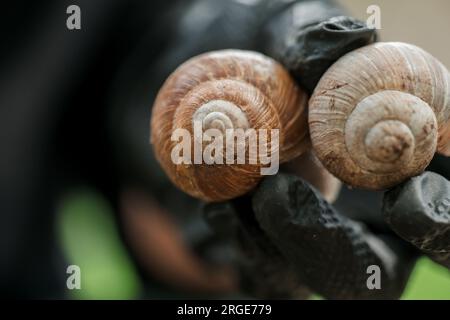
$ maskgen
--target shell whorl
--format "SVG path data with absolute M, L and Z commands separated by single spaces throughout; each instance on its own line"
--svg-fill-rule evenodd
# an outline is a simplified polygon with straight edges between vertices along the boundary
M 250 164 L 247 151 L 245 164 L 224 164 L 209 165 L 205 164 L 188 164 L 176 165 L 171 160 L 171 151 L 177 142 L 170 139 L 174 130 L 180 128 L 188 130 L 192 136 L 195 132 L 194 125 L 199 123 L 203 132 L 209 129 L 216 129 L 223 133 L 228 129 L 279 129 L 279 152 L 280 162 L 285 162 L 303 153 L 309 146 L 307 118 L 306 110 L 307 96 L 295 83 L 288 73 L 275 61 L 258 53 L 236 50 L 223 50 L 203 54 L 190 59 L 177 68 L 166 81 L 158 94 L 153 106 L 151 124 L 151 139 L 157 159 L 173 183 L 190 195 L 208 201 L 221 201 L 241 195 L 252 189 L 261 178 L 261 164 Z M 266 148 L 270 149 L 270 140 Z
M 205 131 L 209 129 L 217 129 L 224 133 L 225 133 L 227 129 L 249 129 L 249 123 L 246 114 L 237 106 L 229 101 L 221 100 L 211 100 L 198 108 L 194 113 L 192 119 L 193 123 L 198 122 L 202 125 L 202 130 Z
M 449 132 L 450 104 L 450 75 L 443 65 L 432 56 L 421 49 L 412 45 L 401 43 L 376 43 L 351 52 L 341 58 L 325 73 L 315 90 L 309 104 L 309 122 L 312 143 L 317 156 L 329 171 L 349 185 L 370 189 L 385 189 L 422 172 L 431 160 L 436 150 L 450 156 Z

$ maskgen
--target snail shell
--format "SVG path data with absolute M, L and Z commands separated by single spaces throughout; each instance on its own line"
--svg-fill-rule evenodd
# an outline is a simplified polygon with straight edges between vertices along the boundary
M 344 182 L 352 186 L 376 190 L 388 188 L 422 172 L 430 162 L 436 151 L 450 156 L 449 131 L 450 105 L 450 74 L 437 59 L 418 47 L 403 43 L 376 43 L 346 54 L 333 65 L 322 77 L 309 102 L 309 122 L 311 139 L 316 155 L 329 171 Z
M 233 198 L 252 190 L 261 178 L 261 162 L 250 164 L 248 151 L 244 164 L 215 164 L 174 164 L 171 158 L 171 151 L 178 142 L 171 139 L 173 131 L 180 128 L 188 130 L 193 137 L 194 129 L 194 121 L 200 121 L 203 132 L 211 128 L 219 129 L 224 135 L 226 129 L 279 129 L 279 149 L 271 149 L 269 140 L 266 146 L 268 151 L 279 151 L 279 162 L 285 162 L 302 154 L 309 146 L 307 116 L 306 112 L 307 96 L 295 83 L 289 74 L 275 61 L 258 53 L 236 50 L 223 50 L 203 54 L 189 60 L 176 69 L 161 88 L 154 103 L 151 122 L 151 140 L 157 159 L 173 183 L 190 195 L 208 201 L 220 201 Z

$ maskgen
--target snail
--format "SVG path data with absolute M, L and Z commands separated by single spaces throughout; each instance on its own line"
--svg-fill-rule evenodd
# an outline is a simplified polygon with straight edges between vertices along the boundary
M 400 183 L 410 177 L 418 175 L 428 166 L 436 151 L 446 156 L 450 156 L 449 130 L 450 106 L 450 75 L 447 69 L 434 57 L 420 48 L 409 44 L 394 42 L 372 44 L 346 54 L 333 64 L 321 78 L 309 101 L 309 125 L 312 144 L 315 153 L 324 166 L 335 176 L 350 186 L 374 190 L 386 189 Z
M 300 155 L 310 147 L 306 108 L 308 99 L 307 95 L 280 64 L 270 58 L 255 52 L 236 50 L 221 50 L 206 53 L 192 58 L 177 68 L 164 83 L 157 95 L 152 109 L 150 142 L 153 146 L 156 158 L 173 183 L 185 192 L 197 198 L 211 202 L 227 200 L 245 194 L 255 187 L 262 177 L 261 170 L 268 163 L 263 161 L 260 151 L 267 150 L 269 156 L 276 154 L 280 163 L 288 161 Z M 204 155 L 214 137 L 220 146 L 225 143 L 223 138 L 240 130 L 245 131 L 245 161 L 229 161 L 229 154 L 217 149 L 210 154 L 215 161 L 211 163 L 203 159 L 195 159 L 194 153 L 198 155 L 198 126 L 200 126 L 200 156 Z M 190 134 L 190 143 L 188 148 L 180 148 L 181 141 L 186 137 L 173 134 L 181 129 Z M 237 153 L 239 142 L 232 149 L 231 160 L 239 160 Z M 258 139 L 258 153 L 251 152 L 250 145 Z M 257 136 L 247 135 L 252 128 Z M 210 130 L 214 130 L 216 134 L 206 135 Z M 264 133 L 275 130 L 278 134 Z M 223 136 L 218 140 L 217 131 Z M 174 154 L 180 156 L 174 160 Z

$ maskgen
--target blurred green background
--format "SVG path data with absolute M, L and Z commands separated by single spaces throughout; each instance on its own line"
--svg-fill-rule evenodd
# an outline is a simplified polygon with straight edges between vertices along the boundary
M 58 229 L 59 236 L 62 247 L 70 264 L 78 265 L 81 269 L 81 290 L 70 290 L 70 295 L 76 299 L 129 299 L 138 298 L 141 291 L 140 281 L 132 263 L 118 236 L 118 230 L 113 219 L 110 206 L 102 197 L 93 190 L 87 189 L 80 189 L 69 194 L 62 200 L 59 212 Z M 426 258 L 420 258 L 412 274 L 407 288 L 402 299 L 441 299 L 450 300 L 450 271 L 438 265 Z

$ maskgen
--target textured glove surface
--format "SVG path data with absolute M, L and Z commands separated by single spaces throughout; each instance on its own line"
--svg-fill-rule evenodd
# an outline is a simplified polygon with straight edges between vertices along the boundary
M 426 172 L 421 175 L 413 178 L 389 191 L 385 194 L 383 206 L 383 211 L 385 219 L 391 228 L 400 236 L 414 245 L 437 262 L 450 269 L 450 182 L 443 177 L 433 172 Z
M 205 217 L 211 227 L 219 234 L 231 241 L 238 253 L 235 258 L 241 277 L 241 283 L 244 291 L 257 297 L 288 298 L 307 298 L 306 287 L 328 299 L 398 299 L 403 291 L 415 261 L 416 255 L 410 245 L 395 236 L 384 234 L 373 234 L 363 225 L 341 215 L 321 197 L 319 193 L 298 177 L 284 174 L 280 174 L 265 179 L 252 196 L 249 195 L 226 203 L 210 204 L 205 207 Z M 368 280 L 371 274 L 367 269 L 371 266 L 379 267 L 381 289 L 369 289 Z
M 346 53 L 374 42 L 377 38 L 376 30 L 368 28 L 364 22 L 345 16 L 343 11 L 331 1 L 309 1 L 297 3 L 272 20 L 266 30 L 266 46 L 265 51 L 283 64 L 296 78 L 303 87 L 312 92 L 323 74 L 333 63 Z
M 239 273 L 240 285 L 243 292 L 256 298 L 273 298 L 277 299 L 284 298 L 305 298 L 309 297 L 309 292 L 300 282 L 295 272 L 288 262 L 259 227 L 255 219 L 250 206 L 250 198 L 244 197 L 230 202 L 209 204 L 204 207 L 205 219 L 213 230 L 224 240 L 231 245 L 230 251 L 234 252 L 232 263 L 237 266 Z
M 253 205 L 255 216 L 261 227 L 289 261 L 294 264 L 301 280 L 311 289 L 327 298 L 337 299 L 398 298 L 402 292 L 414 260 L 407 249 L 393 238 L 376 236 L 367 230 L 364 226 L 341 215 L 321 197 L 321 195 L 298 177 L 281 174 L 264 180 L 253 197 Z M 369 275 L 367 271 L 369 266 L 378 266 L 381 270 L 381 290 L 370 290 L 367 285 Z

